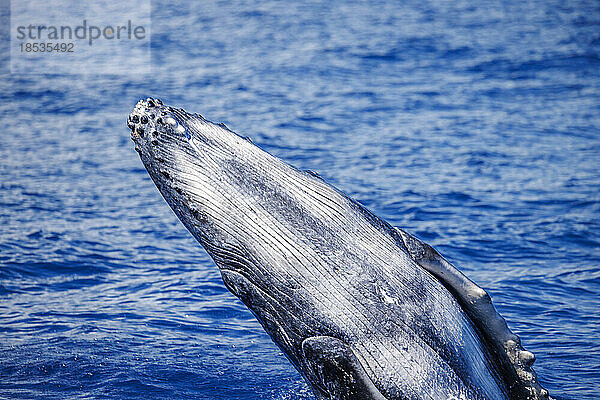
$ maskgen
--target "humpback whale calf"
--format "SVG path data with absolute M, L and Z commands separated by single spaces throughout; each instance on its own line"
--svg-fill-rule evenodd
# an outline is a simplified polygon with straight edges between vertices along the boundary
M 148 98 L 138 102 L 127 121 L 135 148 L 150 176 L 169 205 L 185 226 L 201 244 L 219 268 L 226 287 L 250 309 L 266 331 L 307 381 L 317 398 L 355 400 L 378 399 L 502 400 L 548 399 L 548 392 L 542 388 L 532 367 L 535 357 L 522 347 L 519 337 L 510 331 L 505 321 L 496 311 L 488 294 L 455 268 L 430 246 L 408 232 L 392 226 L 312 172 L 299 170 L 266 152 L 221 124 L 210 122 L 200 115 L 164 105 L 159 99 Z

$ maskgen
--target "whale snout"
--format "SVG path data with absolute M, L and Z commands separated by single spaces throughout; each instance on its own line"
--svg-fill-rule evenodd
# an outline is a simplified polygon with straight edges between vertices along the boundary
M 199 149 L 206 150 L 206 146 L 197 146 L 192 143 L 192 135 L 198 136 L 198 128 L 197 123 L 206 121 L 198 114 L 189 114 L 183 110 L 165 105 L 160 99 L 148 97 L 149 98 L 139 100 L 128 117 L 126 123 L 129 128 L 134 147 L 147 171 L 154 181 L 160 187 L 165 198 L 179 198 L 183 192 L 183 185 L 177 177 L 182 173 L 196 167 L 190 164 L 190 153 L 198 157 Z
M 180 123 L 181 117 L 176 109 L 164 105 L 160 99 L 148 97 L 137 102 L 133 110 L 127 118 L 127 125 L 131 132 L 131 138 L 136 144 L 136 149 L 139 153 L 145 147 L 158 145 L 160 142 L 169 141 L 175 139 L 190 139 L 187 129 Z
M 129 116 L 127 120 L 127 125 L 131 132 L 132 139 L 143 138 L 148 132 L 149 128 L 154 127 L 147 124 L 152 121 L 154 125 L 159 124 L 158 125 L 162 124 L 163 120 L 161 113 L 165 113 L 162 101 L 158 99 L 148 98 L 138 102 Z

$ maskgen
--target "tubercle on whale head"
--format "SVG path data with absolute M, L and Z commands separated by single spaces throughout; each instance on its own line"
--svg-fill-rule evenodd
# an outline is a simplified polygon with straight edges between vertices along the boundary
M 182 110 L 177 110 L 171 107 L 163 105 L 163 103 L 160 99 L 150 98 L 139 100 L 127 120 L 127 125 L 131 132 L 131 137 L 136 145 L 136 150 L 140 151 L 142 146 L 146 146 L 154 141 L 158 141 L 162 136 L 172 136 L 170 138 L 189 139 L 190 137 L 184 126 L 177 122 L 177 114 L 186 113 Z M 202 118 L 198 115 L 195 116 Z

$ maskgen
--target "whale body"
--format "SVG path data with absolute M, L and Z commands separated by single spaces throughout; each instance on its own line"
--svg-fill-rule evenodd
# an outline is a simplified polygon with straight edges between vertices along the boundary
M 532 366 L 535 356 L 523 348 L 518 337 L 509 330 L 504 319 L 497 313 L 488 294 L 463 275 L 430 246 L 404 230 L 393 227 L 312 172 L 299 170 L 266 152 L 221 124 L 210 122 L 200 115 L 164 105 L 159 99 L 148 98 L 138 102 L 127 121 L 135 147 L 150 176 L 169 205 L 185 226 L 206 250 L 220 270 L 225 286 L 250 309 L 266 331 L 307 381 L 318 399 L 347 399 L 534 400 L 548 398 L 548 392 L 540 386 Z

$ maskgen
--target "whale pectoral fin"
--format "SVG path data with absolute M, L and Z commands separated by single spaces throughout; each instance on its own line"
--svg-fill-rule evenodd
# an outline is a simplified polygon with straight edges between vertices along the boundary
M 510 399 L 520 399 L 535 400 L 548 398 L 548 393 L 539 383 L 532 367 L 535 358 L 533 354 L 522 347 L 520 338 L 509 329 L 505 320 L 497 312 L 488 293 L 469 279 L 429 245 L 412 235 L 400 229 L 396 228 L 411 258 L 441 282 L 454 296 L 481 333 L 497 362 L 498 372 L 503 376 L 509 389 Z
M 305 339 L 302 343 L 302 351 L 306 362 L 312 375 L 310 380 L 322 391 L 328 399 L 351 400 L 385 400 L 385 397 L 381 394 L 367 374 L 364 368 L 350 347 L 346 343 L 336 338 L 328 336 L 316 336 Z

